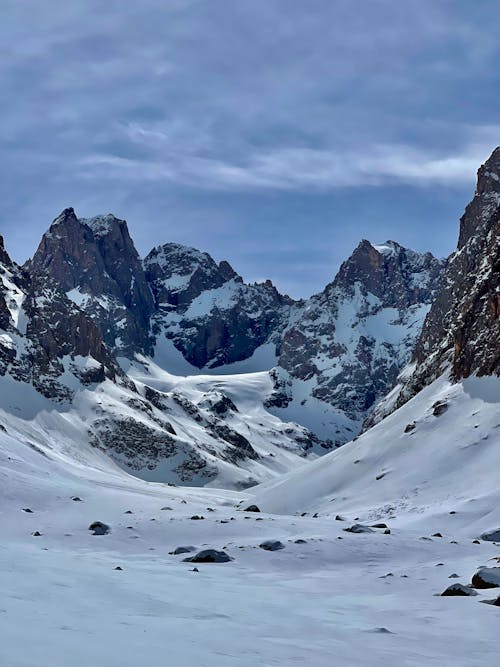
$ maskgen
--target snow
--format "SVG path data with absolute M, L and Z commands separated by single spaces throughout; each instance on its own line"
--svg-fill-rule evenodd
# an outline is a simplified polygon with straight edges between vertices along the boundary
M 421 392 L 405 405 L 351 443 L 273 482 L 260 486 L 254 497 L 256 504 L 274 512 L 314 511 L 345 512 L 355 507 L 361 517 L 390 515 L 395 508 L 418 520 L 424 511 L 444 511 L 462 505 L 470 513 L 477 501 L 500 500 L 497 482 L 490 473 L 500 465 L 500 378 L 473 378 L 469 382 L 453 385 L 443 376 Z M 434 416 L 432 406 L 438 401 L 445 401 L 449 406 L 446 412 L 438 417 Z M 408 423 L 416 423 L 416 428 L 408 433 L 403 432 Z M 488 528 L 479 522 L 476 527 L 476 534 Z M 490 398 L 495 392 L 496 402 L 485 401 L 482 395 Z M 474 396 L 468 395 L 470 385 L 475 388 Z
M 499 525 L 498 458 L 498 404 L 489 403 L 441 380 L 356 442 L 286 478 L 279 492 L 288 505 L 277 514 L 246 514 L 236 509 L 255 500 L 269 510 L 275 485 L 245 492 L 173 487 L 141 481 L 118 469 L 101 453 L 75 442 L 71 413 L 57 417 L 66 419 L 66 439 L 54 438 L 52 446 L 35 448 L 27 443 L 42 423 L 30 426 L 4 409 L 0 417 L 8 432 L 0 431 L 0 515 L 1 519 L 0 572 L 2 634 L 0 664 L 10 667 L 86 667 L 91 664 L 112 667 L 163 666 L 166 660 L 182 667 L 249 667 L 302 664 L 324 667 L 348 664 L 354 667 L 496 666 L 498 658 L 498 614 L 493 606 L 477 603 L 491 597 L 492 590 L 480 590 L 475 598 L 439 597 L 456 571 L 463 585 L 499 551 L 492 543 L 472 543 L 481 530 Z M 168 553 L 183 544 L 224 550 L 235 560 L 221 564 L 192 565 Z M 392 531 L 389 536 L 377 529 L 363 535 L 343 532 L 348 523 L 332 518 L 340 509 L 350 523 L 384 516 Z M 446 396 L 454 404 L 438 419 L 427 414 L 433 401 Z M 406 420 L 420 416 L 423 432 L 418 436 L 399 435 Z M 93 536 L 86 528 L 97 519 L 112 526 L 109 536 Z M 257 548 L 265 540 L 280 540 L 286 547 L 274 553 Z M 392 473 L 376 483 L 374 474 L 392 455 Z M 481 444 L 471 446 L 466 461 L 459 453 L 475 431 Z M 295 515 L 297 507 L 319 508 L 319 517 Z M 42 424 L 50 432 L 50 402 L 39 399 L 46 407 Z M 407 503 L 398 502 L 400 490 L 406 485 Z M 393 504 L 389 513 L 380 509 L 389 498 Z M 421 494 L 411 491 L 420 476 Z M 477 393 L 482 391 L 482 379 L 474 379 Z M 324 498 L 336 487 L 335 501 Z M 308 479 L 308 492 L 297 482 Z M 206 519 L 192 522 L 194 513 Z M 444 538 L 431 537 L 439 529 Z
M 191 302 L 183 317 L 188 320 L 197 318 L 206 315 L 215 308 L 222 311 L 227 310 L 232 307 L 242 289 L 242 285 L 233 279 L 216 289 L 206 290 Z
M 393 255 L 396 253 L 393 242 L 389 241 L 384 244 L 372 244 L 372 247 L 380 253 L 380 254 L 388 256 Z
M 65 293 L 68 299 L 69 299 L 79 307 L 85 306 L 88 301 L 91 300 L 91 296 L 80 291 L 78 287 L 77 287 Z
M 92 230 L 95 236 L 103 236 L 107 235 L 118 221 L 111 213 L 106 215 L 100 215 L 86 219 L 81 217 L 80 222 L 84 224 Z

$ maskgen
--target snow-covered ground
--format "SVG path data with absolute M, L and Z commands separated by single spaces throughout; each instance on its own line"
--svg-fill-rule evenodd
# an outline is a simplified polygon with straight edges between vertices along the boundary
M 474 378 L 454 387 L 442 379 L 353 443 L 286 476 L 282 483 L 270 483 L 245 492 L 173 487 L 132 478 L 97 450 L 70 441 L 38 444 L 27 413 L 23 423 L 3 412 L 0 431 L 0 666 L 5 667 L 153 667 L 173 664 L 185 667 L 300 665 L 327 667 L 334 665 L 408 667 L 491 667 L 498 664 L 499 608 L 478 602 L 496 597 L 500 589 L 480 591 L 477 597 L 437 597 L 452 582 L 468 583 L 479 566 L 496 564 L 489 559 L 500 556 L 500 548 L 492 542 L 472 542 L 484 531 L 500 527 L 498 474 L 500 459 L 500 398 L 498 380 Z M 168 552 L 185 545 L 223 549 L 235 559 L 229 563 L 193 565 Z M 386 522 L 392 534 L 380 529 L 358 535 L 343 531 L 355 522 L 370 524 Z M 112 527 L 109 535 L 93 536 L 87 526 L 97 519 Z M 270 553 L 257 547 L 265 539 L 281 540 L 285 548 Z M 275 514 L 240 512 L 251 501 Z M 432 414 L 437 401 L 449 404 L 439 417 Z M 405 425 L 414 422 L 416 428 L 404 434 Z

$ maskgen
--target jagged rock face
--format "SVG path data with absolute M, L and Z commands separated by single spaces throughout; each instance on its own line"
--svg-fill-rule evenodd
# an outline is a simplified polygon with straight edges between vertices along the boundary
M 341 411 L 350 420 L 349 429 L 357 429 L 367 410 L 393 386 L 402 367 L 408 360 L 442 273 L 444 263 L 428 253 L 420 254 L 406 249 L 391 241 L 379 246 L 362 241 L 351 257 L 343 263 L 334 281 L 321 293 L 314 296 L 306 302 L 299 317 L 284 331 L 278 365 L 289 375 L 279 374 L 274 398 L 277 408 L 280 401 L 286 405 L 293 400 L 294 391 L 291 387 L 296 379 L 308 383 L 310 395 Z M 352 430 L 340 430 L 335 435 L 338 444 L 352 437 Z
M 46 388 L 48 376 L 56 378 L 66 371 L 62 361 L 66 357 L 73 360 L 79 357 L 83 359 L 93 359 L 83 365 L 69 361 L 69 369 L 83 384 L 100 383 L 107 377 L 114 378 L 117 368 L 110 352 L 103 342 L 100 331 L 94 322 L 81 310 L 54 284 L 47 284 L 45 279 L 37 279 L 30 283 L 23 306 L 27 318 L 26 337 L 31 341 L 32 347 L 30 354 L 35 372 L 31 379 L 34 385 L 42 393 L 51 397 Z
M 106 377 L 114 378 L 119 371 L 96 326 L 64 293 L 56 283 L 45 276 L 32 279 L 10 260 L 2 244 L 0 268 L 0 330 L 4 331 L 0 336 L 0 375 L 8 374 L 17 381 L 30 383 L 42 394 L 49 398 L 70 399 L 73 391 L 61 378 L 68 371 L 83 384 L 101 383 Z
M 145 277 L 141 262 L 128 231 L 126 222 L 110 215 L 78 220 L 72 208 L 67 208 L 53 222 L 49 230 L 44 236 L 33 258 L 27 265 L 27 271 L 34 277 L 48 276 L 82 309 L 96 322 L 107 345 L 119 354 L 130 355 L 137 351 L 149 353 L 152 348 L 150 333 L 150 318 L 154 307 L 151 291 Z
M 5 268 L 9 268 L 12 266 L 12 262 L 6 250 L 5 251 L 4 240 L 3 238 L 0 234 L 0 266 L 4 267 Z
M 414 356 L 416 370 L 404 384 L 397 405 L 404 403 L 422 388 L 438 377 L 450 365 L 452 378 L 457 381 L 472 374 L 485 375 L 500 374 L 500 146 L 479 170 L 476 192 L 473 199 L 466 208 L 460 222 L 460 231 L 457 249 L 449 259 L 444 276 L 417 343 Z
M 383 307 L 393 307 L 401 310 L 417 304 L 430 303 L 443 270 L 443 262 L 438 260 L 430 253 L 421 254 L 405 248 L 392 240 L 380 245 L 374 245 L 363 239 L 348 260 L 342 264 L 333 282 L 324 289 L 326 293 L 340 289 L 352 293 L 355 284 L 359 283 L 365 293 L 370 293 L 379 299 Z
M 147 279 L 151 286 L 157 308 L 167 309 L 171 307 L 186 309 L 192 301 L 205 291 L 219 288 L 229 280 L 234 279 L 241 283 L 241 279 L 227 262 L 216 263 L 210 255 L 188 247 L 173 243 L 169 243 L 153 249 L 144 260 L 144 267 Z
M 293 300 L 279 294 L 270 281 L 260 284 L 246 285 L 227 262 L 216 263 L 208 254 L 176 244 L 167 244 L 150 252 L 144 263 L 146 275 L 151 284 L 157 308 L 154 320 L 154 330 L 158 340 L 166 336 L 192 365 L 201 368 L 205 366 L 215 367 L 251 357 L 255 349 L 277 335 L 284 326 Z

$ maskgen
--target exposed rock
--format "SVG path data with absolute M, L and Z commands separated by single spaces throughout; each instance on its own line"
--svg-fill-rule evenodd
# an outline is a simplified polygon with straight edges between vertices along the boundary
M 154 331 L 159 339 L 167 337 L 191 364 L 199 368 L 205 366 L 214 367 L 242 360 L 251 356 L 257 347 L 265 343 L 284 326 L 293 300 L 280 295 L 270 281 L 251 285 L 245 284 L 227 262 L 216 263 L 208 254 L 176 244 L 168 243 L 151 251 L 144 261 L 144 267 L 154 295 L 156 310 L 154 321 Z
M 497 596 L 499 597 L 493 599 L 487 600 L 482 600 L 479 602 L 481 602 L 495 606 L 500 607 L 500 596 Z
M 456 583 L 451 585 L 442 592 L 440 596 L 474 596 L 478 594 L 474 589 L 469 586 L 464 585 L 459 583 Z
M 285 547 L 281 541 L 277 540 L 267 540 L 259 544 L 259 547 L 264 550 L 269 551 L 275 551 L 284 549 Z
M 500 567 L 496 567 L 490 568 L 486 567 L 482 567 L 473 575 L 471 584 L 474 588 L 483 589 L 500 587 Z
M 460 222 L 460 231 L 457 249 L 449 258 L 443 278 L 416 345 L 414 356 L 415 370 L 402 384 L 398 399 L 392 407 L 398 407 L 439 376 L 447 366 L 454 381 L 474 375 L 500 375 L 500 291 L 500 147 L 498 147 L 478 172 L 477 186 L 473 200 L 468 204 Z
M 485 532 L 480 535 L 480 538 L 485 541 L 498 542 L 500 542 L 500 528 L 498 528 L 493 530 Z
M 352 430 L 358 431 L 362 421 L 373 404 L 392 388 L 401 369 L 409 359 L 419 329 L 414 322 L 422 320 L 437 288 L 444 264 L 429 254 L 422 255 L 406 249 L 391 240 L 381 246 L 375 246 L 364 239 L 341 267 L 333 282 L 328 285 L 323 292 L 310 298 L 291 325 L 284 332 L 280 350 L 279 364 L 293 380 L 313 381 L 312 396 L 342 411 L 351 421 L 351 432 L 340 426 L 336 440 L 341 444 L 352 438 Z M 387 331 L 396 326 L 401 339 L 396 343 L 389 343 L 374 323 L 388 320 Z M 279 380 L 286 388 L 286 375 Z
M 176 548 L 172 551 L 168 553 L 171 555 L 178 555 L 195 551 L 197 549 L 193 546 L 181 546 Z
M 243 511 L 248 512 L 259 512 L 261 511 L 259 507 L 257 505 L 253 504 L 245 508 Z
M 88 530 L 92 531 L 93 535 L 105 535 L 109 533 L 111 529 L 108 525 L 100 521 L 95 521 L 89 525 Z
M 445 402 L 439 401 L 433 404 L 433 415 L 435 416 L 439 416 L 443 414 L 447 411 L 449 405 Z
M 194 556 L 183 559 L 183 562 L 202 563 L 223 563 L 235 560 L 225 552 L 212 549 L 206 549 L 199 552 Z
M 25 267 L 31 275 L 39 278 L 48 277 L 94 320 L 107 344 L 117 353 L 129 356 L 135 352 L 151 352 L 150 319 L 153 309 L 153 297 L 145 276 L 140 259 L 130 237 L 126 222 L 110 215 L 78 220 L 73 209 L 68 207 L 53 222 L 49 230 L 44 236 L 33 258 Z
M 355 533 L 374 533 L 373 529 L 365 525 L 359 524 L 353 524 L 352 526 L 342 529 L 346 532 Z

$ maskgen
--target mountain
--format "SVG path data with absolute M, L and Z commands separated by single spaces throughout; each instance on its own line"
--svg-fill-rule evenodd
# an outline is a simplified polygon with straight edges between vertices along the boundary
M 124 220 L 109 215 L 81 219 L 68 207 L 52 223 L 31 259 L 21 268 L 12 263 L 1 243 L 2 285 L 0 292 L 1 359 L 3 376 L 31 385 L 44 396 L 58 402 L 52 410 L 71 413 L 77 441 L 102 449 L 122 466 L 145 479 L 243 487 L 271 478 L 299 465 L 305 456 L 315 456 L 353 437 L 374 401 L 390 389 L 408 357 L 442 270 L 442 263 L 429 254 L 420 255 L 391 242 L 377 247 L 364 240 L 322 293 L 300 302 L 280 294 L 271 282 L 247 284 L 226 261 L 217 263 L 206 253 L 170 242 L 154 249 L 141 261 Z
M 281 419 L 302 423 L 320 438 L 327 449 L 344 443 L 359 431 L 360 425 L 375 402 L 388 392 L 408 360 L 443 269 L 443 262 L 429 254 L 414 253 L 392 241 L 378 246 L 363 240 L 322 293 L 298 302 L 281 293 L 269 282 L 246 284 L 226 260 L 218 263 L 206 253 L 171 242 L 155 248 L 141 261 L 129 233 L 126 222 L 111 215 L 79 220 L 73 209 L 66 209 L 55 219 L 25 270 L 35 280 L 51 280 L 97 325 L 107 346 L 118 359 L 152 358 L 164 370 L 187 375 L 257 371 L 269 371 L 273 389 L 263 397 L 267 409 Z
M 500 148 L 497 148 L 478 172 L 477 188 L 461 219 L 457 249 L 450 257 L 415 348 L 412 362 L 401 375 L 398 384 L 379 404 L 365 426 L 365 432 L 342 448 L 275 481 L 261 486 L 252 500 L 267 510 L 275 512 L 312 511 L 342 512 L 355 507 L 363 520 L 402 512 L 419 514 L 464 511 L 474 520 L 476 533 L 496 527 L 499 516 L 498 471 L 500 464 L 500 311 L 498 307 L 500 288 Z
M 378 405 L 365 424 L 366 429 L 384 416 L 403 404 L 447 370 L 454 382 L 475 375 L 479 376 L 500 374 L 500 150 L 499 146 L 478 170 L 476 192 L 460 220 L 460 232 L 456 251 L 449 258 L 442 280 L 415 346 L 411 365 L 405 369 L 391 394 Z
M 0 252 L 0 424 L 23 430 L 36 448 L 58 440 L 78 445 L 83 451 L 89 444 L 110 456 L 124 468 L 145 479 L 201 485 L 214 482 L 231 487 L 246 487 L 298 465 L 318 441 L 306 428 L 280 420 L 266 411 L 260 398 L 272 390 L 267 372 L 252 378 L 233 376 L 222 378 L 198 377 L 180 382 L 151 361 L 137 362 L 130 349 L 143 305 L 149 303 L 140 261 L 128 266 L 128 255 L 136 257 L 127 241 L 128 237 L 123 221 L 107 218 L 104 225 L 77 220 L 69 208 L 54 221 L 31 262 L 21 269 L 11 261 L 1 241 Z M 128 352 L 127 373 L 116 359 Z M 136 349 L 145 353 L 141 342 Z M 139 340 L 148 341 L 149 332 Z M 120 285 L 130 291 L 120 292 Z
M 343 263 L 335 279 L 319 294 L 312 297 L 297 309 L 283 333 L 276 369 L 273 373 L 275 381 L 275 393 L 269 403 L 283 410 L 276 411 L 305 424 L 324 438 L 328 432 L 336 444 L 342 444 L 356 435 L 364 418 L 373 405 L 391 389 L 402 368 L 408 361 L 442 274 L 444 262 L 433 257 L 430 253 L 419 254 L 390 241 L 382 245 L 374 245 L 363 239 L 347 261 Z
M 244 360 L 250 357 L 258 347 L 271 341 L 278 341 L 279 332 L 284 328 L 294 302 L 288 297 L 282 296 L 270 282 L 247 285 L 228 263 L 224 261 L 218 264 L 206 253 L 179 245 L 170 243 L 152 250 L 144 260 L 144 267 L 155 298 L 156 312 L 152 323 L 158 347 L 165 337 L 170 340 L 188 362 L 197 368 L 212 368 Z
M 33 259 L 26 264 L 25 268 L 29 275 L 38 279 L 49 278 L 80 308 L 86 312 L 99 326 L 106 344 L 118 355 L 129 356 L 139 351 L 149 354 L 152 350 L 149 323 L 153 308 L 153 297 L 145 277 L 141 261 L 129 234 L 126 222 L 110 215 L 78 220 L 72 208 L 67 208 L 57 217 L 43 237 Z
M 325 292 L 304 303 L 290 303 L 289 320 L 247 359 L 206 371 L 191 365 L 163 334 L 153 332 L 156 316 L 171 334 L 165 311 L 155 305 L 151 314 L 154 358 L 145 347 L 123 358 L 124 345 L 104 342 L 98 311 L 78 306 L 48 273 L 38 276 L 13 264 L 0 241 L 0 465 L 2 636 L 0 665 L 102 664 L 135 667 L 139 654 L 153 667 L 165 663 L 165 646 L 173 662 L 192 665 L 333 664 L 384 666 L 428 664 L 495 667 L 498 661 L 500 490 L 500 369 L 498 363 L 498 150 L 479 172 L 478 189 L 461 222 L 459 242 L 440 281 L 433 273 L 442 271 L 433 259 L 414 255 L 391 242 L 376 247 L 363 242 Z M 322 385 L 321 345 L 345 345 L 349 352 L 326 349 L 323 357 L 359 364 L 361 377 L 370 369 L 359 349 L 359 338 L 370 335 L 403 360 L 407 335 L 419 339 L 412 359 L 389 394 L 376 408 L 378 424 L 323 457 L 303 456 L 316 447 L 305 428 L 283 422 L 262 405 L 275 396 L 278 375 L 285 376 L 292 407 L 300 390 L 311 411 L 314 389 Z M 263 363 L 270 347 L 276 347 L 275 362 L 284 354 L 286 367 L 248 373 L 249 366 Z M 194 370 L 191 376 L 173 375 L 157 363 L 162 359 Z M 428 311 L 421 335 L 410 324 L 413 310 Z M 312 302 L 323 315 L 305 317 Z M 153 303 L 167 303 L 152 286 Z M 211 301 L 194 324 L 201 327 Z M 344 379 L 351 371 L 348 364 L 341 365 Z M 294 337 L 301 348 L 294 358 Z M 404 324 L 393 323 L 397 312 Z

